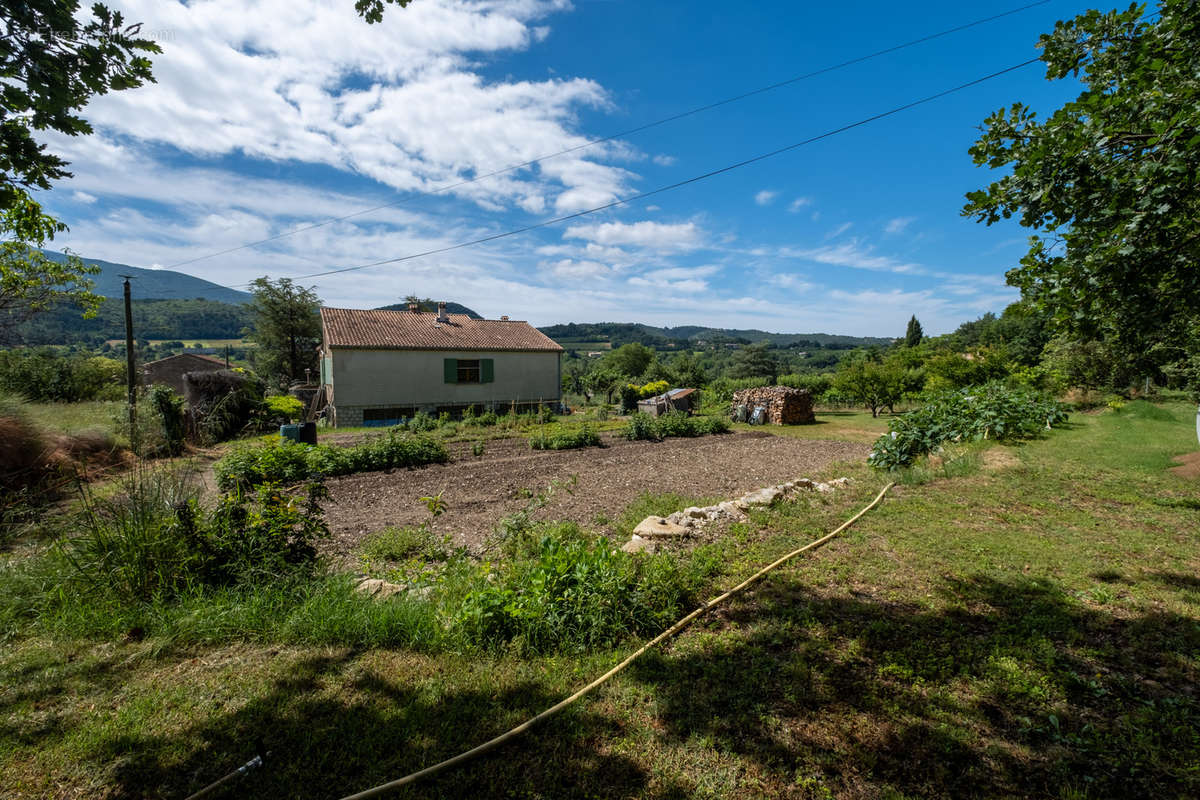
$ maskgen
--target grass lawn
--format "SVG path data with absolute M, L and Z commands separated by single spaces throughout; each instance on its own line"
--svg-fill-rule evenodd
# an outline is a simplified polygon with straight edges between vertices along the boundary
M 1197 450 L 1191 407 L 1135 402 L 1117 413 L 1075 414 L 1067 428 L 1021 446 L 987 448 L 970 474 L 899 487 L 844 537 L 779 571 L 564 713 L 500 750 L 394 797 L 899 798 L 945 797 L 1146 798 L 1200 797 L 1200 482 L 1169 473 L 1173 456 Z M 616 651 L 523 658 L 300 643 L 285 630 L 204 644 L 131 632 L 110 642 L 17 631 L 0 648 L 0 785 L 10 797 L 182 797 L 268 750 L 266 765 L 210 797 L 337 797 L 392 779 L 458 753 L 532 716 L 596 676 L 637 646 L 633 641 Z M 819 477 L 848 474 L 857 482 L 836 494 L 800 497 L 733 527 L 722 544 L 724 587 L 773 557 L 832 528 L 868 501 L 887 479 L 862 465 L 845 465 Z M 823 415 L 827 425 L 766 430 L 782 435 L 873 436 L 887 424 L 864 415 Z
M 70 434 L 88 430 L 99 430 L 115 434 L 120 428 L 120 421 L 125 405 L 123 401 L 84 401 L 72 403 L 26 403 L 25 407 L 35 421 L 42 429 L 53 433 Z

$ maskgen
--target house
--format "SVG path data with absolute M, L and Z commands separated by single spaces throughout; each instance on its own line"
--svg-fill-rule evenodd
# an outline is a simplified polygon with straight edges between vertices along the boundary
M 417 412 L 459 414 L 468 407 L 501 411 L 534 409 L 541 404 L 557 406 L 561 399 L 561 346 L 524 321 L 474 319 L 466 315 L 447 314 L 442 303 L 437 314 L 421 311 L 414 305 L 406 311 L 321 308 L 322 340 L 320 355 L 320 381 L 333 423 L 339 426 L 387 424 L 410 417 Z
M 185 393 L 184 375 L 191 372 L 208 372 L 226 369 L 226 363 L 222 360 L 193 353 L 185 353 L 162 358 L 143 365 L 143 383 L 148 387 L 155 384 L 165 384 L 181 395 Z
M 656 417 L 671 411 L 682 411 L 690 414 L 693 409 L 693 402 L 696 397 L 696 390 L 692 388 L 675 388 L 656 396 L 640 400 L 638 404 L 638 410 Z

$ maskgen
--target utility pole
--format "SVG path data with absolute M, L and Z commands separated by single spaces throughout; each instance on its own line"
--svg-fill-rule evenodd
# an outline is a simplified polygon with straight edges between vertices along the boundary
M 124 298 L 127 367 L 127 390 L 128 418 L 130 429 L 130 441 L 133 451 L 137 454 L 136 415 L 137 383 L 133 330 L 131 299 L 131 288 L 130 279 L 134 276 L 121 275 L 125 279 L 123 284 Z

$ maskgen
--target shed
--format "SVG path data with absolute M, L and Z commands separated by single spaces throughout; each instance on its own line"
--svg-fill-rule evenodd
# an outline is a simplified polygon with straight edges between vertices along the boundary
M 227 369 L 224 361 L 207 356 L 193 353 L 185 353 L 156 360 L 143 365 L 143 383 L 147 386 L 162 384 L 169 386 L 181 395 L 185 394 L 186 389 L 183 375 L 194 372 L 209 372 Z
M 671 411 L 682 411 L 690 414 L 693 409 L 693 404 L 697 391 L 693 388 L 674 388 L 660 395 L 638 401 L 638 410 L 656 417 Z

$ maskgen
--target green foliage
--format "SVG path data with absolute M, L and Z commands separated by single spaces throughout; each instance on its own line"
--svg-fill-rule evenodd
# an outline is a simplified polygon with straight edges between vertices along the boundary
M 1005 358 L 1000 350 L 988 347 L 981 347 L 968 354 L 956 352 L 941 352 L 933 355 L 925 363 L 924 367 L 929 377 L 929 390 L 956 389 L 986 383 L 993 380 L 1002 379 L 1009 373 Z
M 290 422 L 299 418 L 304 409 L 304 404 L 300 399 L 291 395 L 270 395 L 265 398 L 264 402 L 265 414 L 274 421 L 280 419 Z
M 904 343 L 908 347 L 915 347 L 920 344 L 924 336 L 922 327 L 914 314 L 910 319 L 907 325 Z
M 418 557 L 434 561 L 444 561 L 450 556 L 449 537 L 438 537 L 426 524 L 417 526 L 389 527 L 368 537 L 360 551 L 361 555 L 369 561 L 378 561 L 401 562 Z
M 1020 266 L 1008 273 L 1009 282 L 1053 318 L 1055 327 L 1075 340 L 1108 342 L 1140 374 L 1154 374 L 1164 363 L 1164 349 L 1181 340 L 1200 304 L 1200 186 L 1194 178 L 1200 168 L 1200 87 L 1195 78 L 1195 64 L 1200 61 L 1200 20 L 1194 0 L 1163 0 L 1157 19 L 1138 5 L 1106 13 L 1093 10 L 1059 23 L 1039 40 L 1048 80 L 1080 80 L 1084 90 L 1043 122 L 1023 103 L 995 112 L 984 121 L 984 133 L 970 150 L 976 164 L 1003 170 L 1005 175 L 984 189 L 968 193 L 963 214 L 989 224 L 1015 216 L 1034 233 Z
M 781 375 L 778 380 L 780 385 L 808 391 L 814 402 L 820 402 L 833 387 L 834 383 L 834 375 L 830 373 L 822 373 L 818 374 L 793 374 Z
M 715 409 L 726 410 L 732 401 L 733 394 L 737 391 L 749 388 L 759 388 L 770 384 L 769 379 L 763 377 L 738 379 L 727 377 L 721 377 L 710 382 L 702 391 L 702 407 L 709 409 Z
M 690 416 L 681 411 L 671 411 L 656 418 L 641 412 L 632 415 L 628 424 L 622 435 L 628 439 L 658 441 L 670 437 L 693 437 L 728 432 L 730 427 L 729 422 L 722 417 L 714 416 Z
M 774 381 L 779 371 L 779 364 L 769 351 L 769 345 L 765 342 L 761 342 L 744 347 L 736 354 L 734 362 L 728 373 L 729 377 L 736 379 L 743 378 L 766 378 L 770 383 Z
M 843 396 L 858 404 L 870 409 L 873 416 L 877 416 L 884 407 L 894 411 L 894 405 L 904 397 L 906 386 L 906 372 L 898 363 L 891 361 L 880 363 L 864 359 L 849 364 L 837 373 L 834 382 L 835 389 Z
M 100 299 L 91 293 L 89 276 L 97 271 L 71 256 L 65 263 L 53 261 L 36 249 L 66 227 L 44 213 L 29 191 L 50 189 L 52 182 L 69 176 L 68 163 L 35 139 L 34 133 L 49 130 L 69 137 L 93 132 L 91 126 L 77 113 L 93 96 L 135 87 L 152 78 L 146 53 L 161 52 L 151 40 L 137 38 L 138 26 L 125 26 L 123 16 L 98 3 L 84 16 L 75 1 L 37 0 L 0 6 L 5 41 L 0 50 L 0 77 L 4 86 L 0 102 L 0 236 L 7 240 L 0 247 L 0 338 L 13 335 L 13 326 L 61 301 L 75 302 L 90 314 Z
M 538 545 L 530 558 L 481 567 L 452 620 L 463 640 L 484 648 L 507 646 L 522 653 L 579 652 L 614 644 L 628 636 L 656 633 L 673 621 L 690 602 L 699 581 L 670 556 L 633 557 L 615 549 L 605 539 L 590 540 L 572 523 L 541 527 Z
M 147 404 L 154 414 L 161 433 L 164 455 L 173 456 L 180 454 L 184 448 L 186 435 L 186 423 L 184 409 L 184 399 L 168 386 L 162 385 L 153 385 L 146 395 Z
M 81 524 L 83 532 L 60 543 L 58 553 L 70 566 L 84 590 L 134 603 L 175 598 L 198 587 L 261 581 L 312 568 L 317 558 L 313 540 L 328 536 L 319 502 L 328 496 L 321 484 L 310 485 L 306 501 L 285 494 L 274 485 L 261 486 L 254 495 L 226 494 L 212 512 L 201 511 L 191 477 L 184 472 L 141 467 L 126 476 L 115 496 L 101 499 L 86 495 Z
M 91 357 L 79 354 L 63 354 L 51 348 L 30 349 L 18 348 L 0 351 L 0 391 L 20 395 L 33 402 L 75 402 L 103 397 L 110 388 L 122 386 L 125 379 L 125 365 L 115 360 L 97 356 Z
M 1065 421 L 1067 416 L 1061 405 L 1055 401 L 1029 391 L 1010 389 L 997 381 L 985 385 L 931 394 L 921 408 L 889 421 L 889 431 L 877 440 L 867 461 L 878 469 L 895 469 L 912 463 L 917 457 L 934 452 L 944 443 L 973 441 L 990 439 L 1000 441 L 1032 437 Z
M 553 434 L 540 431 L 529 438 L 531 449 L 540 450 L 559 450 L 598 446 L 603 446 L 598 434 L 591 426 L 586 424 L 574 429 L 563 430 Z
M 440 441 L 427 436 L 410 434 L 398 429 L 390 429 L 387 433 L 367 439 L 352 448 L 323 445 L 312 446 L 283 440 L 240 447 L 218 461 L 214 467 L 218 487 L 223 491 L 245 490 L 264 483 L 290 484 L 306 480 L 313 476 L 330 476 L 446 462 L 449 458 L 446 448 Z
M 654 351 L 642 344 L 636 343 L 624 344 L 603 357 L 604 365 L 610 368 L 618 374 L 630 379 L 642 375 L 654 357 Z
M 322 339 L 319 314 L 320 300 L 312 289 L 295 285 L 289 278 L 282 278 L 275 281 L 262 277 L 252 282 L 254 322 L 255 329 L 251 337 L 258 345 L 254 353 L 255 369 L 273 380 L 282 382 L 303 379 L 306 369 L 315 371 L 317 366 L 317 347 Z
M 182 349 L 185 341 L 240 338 L 243 330 L 252 328 L 254 319 L 249 306 L 202 299 L 178 299 L 140 300 L 135 298 L 132 303 L 136 332 L 139 338 L 154 340 L 177 340 L 163 346 Z M 100 302 L 95 317 L 81 319 L 79 306 L 60 303 L 17 327 L 17 335 L 27 344 L 64 344 L 79 343 L 100 344 L 110 339 L 124 339 L 123 301 L 119 298 L 105 298 Z
M 239 369 L 189 373 L 185 375 L 186 397 L 196 425 L 196 431 L 201 441 L 208 443 L 225 441 L 261 424 L 265 389 L 264 383 L 256 376 Z

